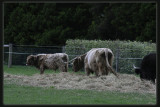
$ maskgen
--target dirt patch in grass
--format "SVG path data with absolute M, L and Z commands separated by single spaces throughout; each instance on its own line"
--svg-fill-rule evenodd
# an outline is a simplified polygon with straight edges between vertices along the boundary
M 59 72 L 61 73 L 47 74 L 39 75 L 41 74 L 35 74 L 31 76 L 17 75 L 8 74 L 4 73 L 4 80 L 10 80 L 9 83 L 15 83 L 19 85 L 24 85 L 42 87 L 54 87 L 58 89 L 84 89 L 101 91 L 106 90 L 112 91 L 129 92 L 130 92 L 151 93 L 156 94 L 156 85 L 149 81 L 141 81 L 139 77 L 137 77 L 134 75 L 123 74 L 119 74 L 119 78 L 116 77 L 112 74 L 106 75 L 108 76 L 103 76 L 97 77 L 93 75 L 87 76 L 84 74 L 79 74 L 68 72 Z

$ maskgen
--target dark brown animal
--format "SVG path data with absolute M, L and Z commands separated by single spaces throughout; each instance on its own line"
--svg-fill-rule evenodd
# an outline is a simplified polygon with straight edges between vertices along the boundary
M 151 53 L 145 56 L 144 57 L 142 60 L 140 67 L 135 67 L 134 65 L 135 73 L 140 75 L 141 80 L 145 80 L 143 79 L 147 80 L 151 80 L 154 84 L 155 83 L 156 75 L 156 53 Z
M 68 68 L 68 61 L 69 59 L 67 54 L 63 53 L 57 53 L 53 54 L 45 54 L 29 55 L 27 58 L 26 65 L 29 65 L 34 66 L 38 69 L 40 70 L 40 74 L 43 74 L 45 69 L 51 69 L 56 70 L 58 69 L 63 72 L 67 72 Z
M 110 49 L 106 48 L 95 48 L 91 49 L 90 51 L 88 51 L 84 60 L 85 68 L 85 70 L 88 76 L 89 74 L 94 72 L 96 76 L 104 75 L 108 75 L 109 72 L 111 72 L 116 76 L 118 77 L 118 74 L 114 71 L 112 67 L 112 63 L 114 58 L 113 52 Z
M 79 56 L 75 58 L 74 59 L 72 65 L 72 69 L 75 73 L 76 72 L 82 69 L 83 67 L 84 69 L 84 59 L 86 55 L 87 54 L 84 54 Z

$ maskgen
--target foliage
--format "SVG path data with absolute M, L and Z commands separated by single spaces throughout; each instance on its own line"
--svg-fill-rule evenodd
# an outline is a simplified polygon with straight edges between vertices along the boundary
M 65 45 L 66 39 L 86 39 L 91 40 L 95 39 L 106 40 L 117 40 L 115 39 L 124 40 L 128 40 L 135 41 L 133 40 L 142 41 L 149 41 L 156 42 L 156 3 L 95 3 L 97 4 L 91 3 L 4 3 L 4 44 L 12 43 L 18 45 Z
M 108 40 L 103 40 L 105 41 L 99 40 L 82 40 L 78 39 L 76 40 L 67 40 L 66 43 L 66 52 L 69 56 L 69 58 L 70 60 L 77 56 L 85 53 L 91 49 L 94 48 L 109 48 L 113 51 L 114 57 L 113 67 L 116 68 L 116 62 L 119 61 L 119 67 L 118 71 L 125 73 L 131 73 L 133 64 L 140 66 L 140 61 L 138 60 L 129 60 L 125 58 L 142 58 L 147 54 L 151 52 L 155 52 L 156 50 L 156 45 L 153 43 L 144 42 L 130 41 L 126 41 L 114 40 L 116 41 Z
M 156 44 L 154 43 L 143 42 L 131 41 L 127 40 L 129 41 L 112 40 L 88 40 L 74 39 L 76 40 L 71 39 L 66 41 L 66 53 L 70 55 L 78 55 L 83 54 L 93 48 L 109 48 L 114 52 L 112 53 L 116 53 L 116 50 L 119 49 L 125 49 L 125 50 L 129 49 L 133 49 L 133 50 L 135 49 L 143 52 L 144 51 L 149 51 L 147 50 L 155 51 L 156 49 Z M 140 56 L 141 57 L 143 56 L 139 54 L 138 53 L 136 57 Z

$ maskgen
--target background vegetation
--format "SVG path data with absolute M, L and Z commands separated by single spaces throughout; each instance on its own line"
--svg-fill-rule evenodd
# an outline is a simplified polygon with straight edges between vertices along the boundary
M 65 50 L 68 55 L 80 55 L 85 53 L 91 49 L 94 48 L 109 48 L 114 52 L 112 53 L 116 54 L 117 49 L 123 49 L 124 53 L 123 51 L 123 56 L 120 56 L 125 58 L 130 57 L 135 58 L 133 57 L 139 58 L 144 56 L 145 54 L 146 56 L 147 51 L 155 51 L 156 49 L 156 44 L 154 43 L 145 42 L 129 41 L 131 40 L 125 41 L 115 40 L 111 41 L 113 40 L 82 40 L 78 39 L 74 40 L 70 39 L 71 40 L 67 40 L 66 43 Z M 70 56 L 70 59 L 74 58 L 74 56 Z M 128 56 L 128 52 L 133 52 L 129 55 Z
M 114 40 L 118 39 L 120 40 L 143 41 L 147 41 L 156 42 L 156 3 L 4 3 L 4 44 L 12 43 L 18 45 L 65 45 L 66 40 L 71 39 L 81 39 L 94 40 L 92 39 L 101 40 Z
M 130 40 L 126 41 L 114 40 L 113 41 L 109 40 L 82 40 L 76 39 L 78 40 L 71 40 L 71 39 L 66 41 L 66 53 L 69 55 L 69 59 L 72 59 L 87 52 L 88 51 L 93 48 L 110 48 L 112 51 L 114 55 L 113 68 L 118 70 L 116 71 L 118 72 L 131 74 L 135 72 L 130 72 L 133 71 L 133 64 L 139 67 L 140 65 L 141 60 L 135 59 L 126 59 L 129 58 L 142 58 L 149 53 L 154 52 L 156 52 L 156 44 L 154 43 L 145 42 L 129 41 Z M 116 66 L 117 62 L 118 64 L 116 68 Z

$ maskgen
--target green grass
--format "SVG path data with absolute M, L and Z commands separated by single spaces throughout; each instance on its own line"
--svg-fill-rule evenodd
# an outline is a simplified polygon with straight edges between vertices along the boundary
M 13 66 L 10 68 L 9 69 L 7 65 L 4 65 L 3 67 L 3 71 L 6 73 L 17 75 L 24 75 L 31 76 L 31 75 L 39 73 L 40 75 L 40 71 L 36 68 L 31 66 Z M 46 74 L 59 73 L 60 71 L 59 70 L 53 71 L 55 70 L 46 69 L 44 72 L 44 74 Z M 73 72 L 70 67 L 68 70 L 68 72 Z M 79 74 L 84 74 L 84 72 L 75 72 Z
M 148 94 L 144 93 L 145 94 L 137 93 L 124 93 L 112 91 L 104 91 L 98 92 L 100 91 L 86 90 L 60 90 L 53 88 L 55 87 L 45 88 L 36 87 L 26 86 L 22 86 L 14 84 L 10 84 L 7 80 L 4 81 L 3 90 L 3 103 L 6 104 L 119 104 L 156 104 L 156 96 L 152 94 Z M 8 68 L 5 64 L 3 68 L 4 70 L 4 72 L 12 74 L 21 75 L 26 75 L 30 76 L 37 73 L 41 73 L 35 67 L 23 66 L 13 66 L 10 68 Z M 58 72 L 59 71 L 55 72 L 52 70 L 46 70 L 45 73 L 60 73 Z M 70 69 L 69 72 L 72 72 Z
M 156 104 L 156 97 L 150 94 L 129 93 L 112 92 L 108 91 L 100 91 L 102 92 L 87 90 L 60 90 L 53 88 L 55 87 L 47 88 L 34 87 L 26 86 L 20 86 L 13 84 L 4 84 L 4 98 L 3 100 L 4 104 L 119 104 Z
M 6 73 L 18 75 L 26 75 L 30 76 L 36 73 L 40 73 L 40 71 L 34 67 L 28 66 L 13 66 L 10 68 L 9 69 L 7 65 L 4 65 L 3 67 L 3 71 Z

